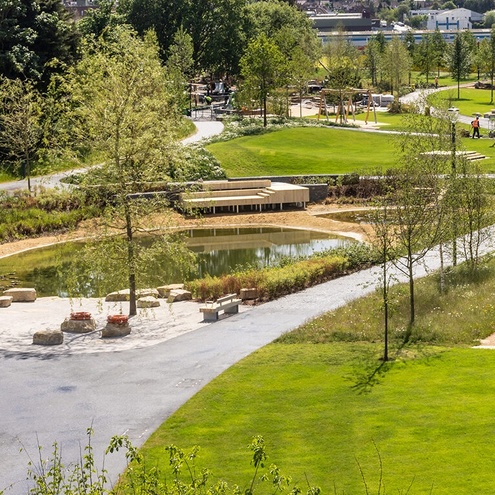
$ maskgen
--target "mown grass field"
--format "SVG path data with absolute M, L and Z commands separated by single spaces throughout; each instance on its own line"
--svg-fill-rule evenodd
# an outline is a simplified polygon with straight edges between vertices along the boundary
M 229 177 L 238 177 L 272 175 L 329 174 L 372 173 L 377 170 L 397 166 L 398 149 L 396 144 L 397 136 L 393 134 L 374 132 L 359 132 L 354 130 L 331 128 L 306 127 L 285 129 L 261 135 L 243 137 L 224 142 L 218 142 L 207 146 L 208 150 L 218 159 Z M 459 149 L 479 151 L 488 158 L 478 162 L 482 170 L 487 173 L 495 172 L 495 147 L 491 147 L 494 141 L 487 139 L 471 140 L 465 138 L 459 140 Z M 396 128 L 400 127 L 400 115 L 387 118 L 389 123 L 393 123 Z M 380 113 L 379 119 L 385 119 Z
M 167 458 L 164 447 L 172 443 L 186 449 L 196 445 L 201 446 L 199 466 L 210 468 L 216 476 L 246 488 L 253 472 L 247 447 L 253 435 L 264 435 L 270 457 L 266 464 L 275 463 L 303 489 L 307 488 L 306 482 L 322 487 L 322 493 L 365 494 L 361 469 L 371 493 L 378 493 L 379 478 L 383 473 L 384 493 L 452 495 L 492 494 L 495 446 L 492 413 L 495 404 L 495 351 L 470 347 L 493 331 L 495 282 L 494 264 L 475 279 L 460 275 L 450 280 L 449 291 L 439 295 L 437 277 L 431 276 L 417 284 L 417 329 L 413 336 L 415 344 L 403 349 L 396 360 L 380 369 L 381 339 L 381 314 L 378 296 L 371 296 L 315 320 L 249 356 L 214 380 L 163 424 L 145 444 L 143 451 L 150 464 L 157 464 L 166 470 Z M 393 314 L 392 348 L 396 348 L 407 313 L 406 290 L 399 286 L 392 296 Z

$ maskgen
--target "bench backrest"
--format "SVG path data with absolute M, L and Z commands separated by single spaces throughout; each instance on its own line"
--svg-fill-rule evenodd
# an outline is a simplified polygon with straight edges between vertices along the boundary
M 237 297 L 237 294 L 229 294 L 229 295 L 218 298 L 216 302 L 220 304 L 224 302 L 227 302 L 232 300 Z

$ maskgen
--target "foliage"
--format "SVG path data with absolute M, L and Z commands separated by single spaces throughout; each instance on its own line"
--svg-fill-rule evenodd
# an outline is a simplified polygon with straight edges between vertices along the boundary
M 470 47 L 465 37 L 462 36 L 461 33 L 456 33 L 453 43 L 448 46 L 447 55 L 447 59 L 450 72 L 452 76 L 457 82 L 457 99 L 460 99 L 460 81 L 470 73 L 471 68 Z
M 160 62 L 155 35 L 149 33 L 142 39 L 128 28 L 119 26 L 115 31 L 111 39 L 90 39 L 85 42 L 81 60 L 71 71 L 69 86 L 74 108 L 74 133 L 79 137 L 81 144 L 89 145 L 102 153 L 105 162 L 104 166 L 91 169 L 81 186 L 88 194 L 106 203 L 107 207 L 102 219 L 101 235 L 105 236 L 111 233 L 124 233 L 125 241 L 123 246 L 119 236 L 115 237 L 116 245 L 114 250 L 109 244 L 108 251 L 92 252 L 101 258 L 112 259 L 112 255 L 120 254 L 121 272 L 126 274 L 130 293 L 130 315 L 136 315 L 136 289 L 139 282 L 138 259 L 145 257 L 134 238 L 142 229 L 141 222 L 146 216 L 158 211 L 165 211 L 166 201 L 158 196 L 147 199 L 138 195 L 147 189 L 149 182 L 168 181 L 167 169 L 175 162 L 177 147 L 173 145 L 178 135 L 177 128 L 181 118 L 172 93 L 168 91 L 167 76 Z M 170 239 L 164 235 L 151 250 L 157 260 L 163 252 L 163 244 L 168 245 Z M 175 263 L 189 263 L 189 254 L 184 250 L 182 259 L 175 250 Z M 175 248 L 169 247 L 166 253 Z
M 392 93 L 396 92 L 396 98 L 398 99 L 400 95 L 400 91 L 404 80 L 410 70 L 412 65 L 412 61 L 407 49 L 398 37 L 394 37 L 387 45 L 382 58 L 381 59 L 381 67 L 385 77 L 387 77 L 390 84 L 390 92 Z
M 350 270 L 354 270 L 368 266 L 376 261 L 376 255 L 363 245 L 332 250 L 326 253 L 316 255 L 308 259 L 296 259 L 284 260 L 276 267 L 257 267 L 218 277 L 209 277 L 188 282 L 186 287 L 198 298 L 204 300 L 220 297 L 229 293 L 240 293 L 240 288 L 257 288 L 258 296 L 261 300 L 271 300 L 309 287 L 348 273 Z
M 0 74 L 5 77 L 13 79 L 17 78 L 24 79 L 28 78 L 44 87 L 48 84 L 51 74 L 59 72 L 62 64 L 67 64 L 74 61 L 78 42 L 77 30 L 68 13 L 60 0 L 13 0 L 1 2 L 0 11 Z
M 55 442 L 49 459 L 42 458 L 42 446 L 39 446 L 39 462 L 29 462 L 28 478 L 32 483 L 29 493 L 33 495 L 52 495 L 58 493 L 73 494 L 90 493 L 94 495 L 117 495 L 131 493 L 145 495 L 164 493 L 171 495 L 191 494 L 228 495 L 241 495 L 242 489 L 236 484 L 231 485 L 220 479 L 215 479 L 209 469 L 197 467 L 196 463 L 200 448 L 194 445 L 188 452 L 172 444 L 165 447 L 164 451 L 168 457 L 168 466 L 161 471 L 158 467 L 148 467 L 142 454 L 136 449 L 127 436 L 113 436 L 105 453 L 105 457 L 123 450 L 128 464 L 128 469 L 116 486 L 112 487 L 106 470 L 96 465 L 94 449 L 91 442 L 94 432 L 92 428 L 87 428 L 87 443 L 82 452 L 80 462 L 66 465 L 59 445 Z M 292 478 L 283 474 L 276 464 L 265 465 L 268 458 L 264 439 L 261 435 L 253 436 L 248 448 L 252 453 L 253 474 L 248 487 L 243 491 L 247 495 L 252 495 L 262 490 L 267 483 L 275 493 L 283 492 L 291 487 L 290 494 L 302 493 L 301 489 L 293 483 Z M 308 484 L 307 495 L 316 495 L 320 493 L 320 488 Z
M 0 214 L 0 242 L 8 242 L 27 237 L 37 236 L 43 234 L 64 231 L 74 228 L 83 220 L 94 217 L 102 212 L 96 206 L 87 204 L 82 197 L 69 192 L 59 191 L 43 191 L 32 196 L 28 194 L 19 193 L 14 195 L 5 195 L 0 198 L 1 209 Z
M 30 81 L 14 80 L 3 78 L 0 82 L 0 145 L 5 151 L 7 157 L 14 160 L 14 170 L 21 170 L 23 176 L 27 178 L 28 190 L 31 191 L 31 167 L 36 155 L 36 151 L 41 141 L 42 131 L 41 117 L 42 111 L 42 101 L 41 96 Z

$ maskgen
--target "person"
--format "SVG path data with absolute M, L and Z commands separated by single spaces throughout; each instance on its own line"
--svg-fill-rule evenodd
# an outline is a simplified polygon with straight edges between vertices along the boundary
M 480 138 L 479 125 L 480 127 L 479 118 L 477 115 L 476 119 L 471 122 L 471 123 L 473 130 L 473 134 L 472 138 L 474 139 L 476 135 L 478 139 Z
M 438 77 L 436 76 L 434 81 L 435 85 L 435 89 L 439 88 L 438 87 Z

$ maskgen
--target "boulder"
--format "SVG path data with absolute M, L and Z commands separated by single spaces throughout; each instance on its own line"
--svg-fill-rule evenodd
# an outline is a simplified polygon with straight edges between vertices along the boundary
M 172 303 L 182 301 L 191 300 L 192 296 L 191 292 L 183 289 L 174 289 L 176 290 L 171 290 L 167 299 L 167 303 Z
M 63 343 L 63 335 L 62 331 L 58 330 L 41 330 L 34 333 L 33 338 L 33 345 L 59 345 Z
M 257 299 L 258 297 L 258 293 L 256 288 L 242 288 L 240 291 L 240 296 L 241 300 L 250 300 Z
M 3 296 L 12 296 L 12 302 L 34 302 L 37 296 L 35 288 L 12 288 L 4 291 Z
M 96 323 L 93 318 L 82 320 L 78 320 L 66 318 L 61 325 L 61 331 L 71 333 L 88 333 L 96 330 Z
M 11 305 L 13 298 L 12 296 L 0 296 L 0 307 L 7 307 L 11 306 Z
M 108 323 L 108 321 L 106 325 L 102 331 L 102 338 L 107 338 L 120 337 L 125 336 L 130 334 L 131 328 L 128 322 L 122 324 L 116 323 Z
M 180 290 L 184 289 L 184 284 L 171 284 L 163 286 L 157 288 L 160 297 L 164 298 L 168 298 L 172 290 Z
M 146 297 L 140 297 L 137 301 L 137 308 L 148 308 L 159 307 L 160 303 L 158 299 L 152 296 L 148 296 Z
M 110 293 L 105 297 L 105 302 L 126 302 L 130 300 L 130 293 L 129 289 L 122 290 Z M 148 289 L 142 289 L 136 290 L 136 298 L 152 296 L 157 298 L 159 297 L 159 293 L 157 289 Z
M 105 297 L 105 301 L 108 302 L 124 302 L 129 301 L 130 297 L 129 293 L 129 289 L 125 289 L 123 290 L 110 293 Z

